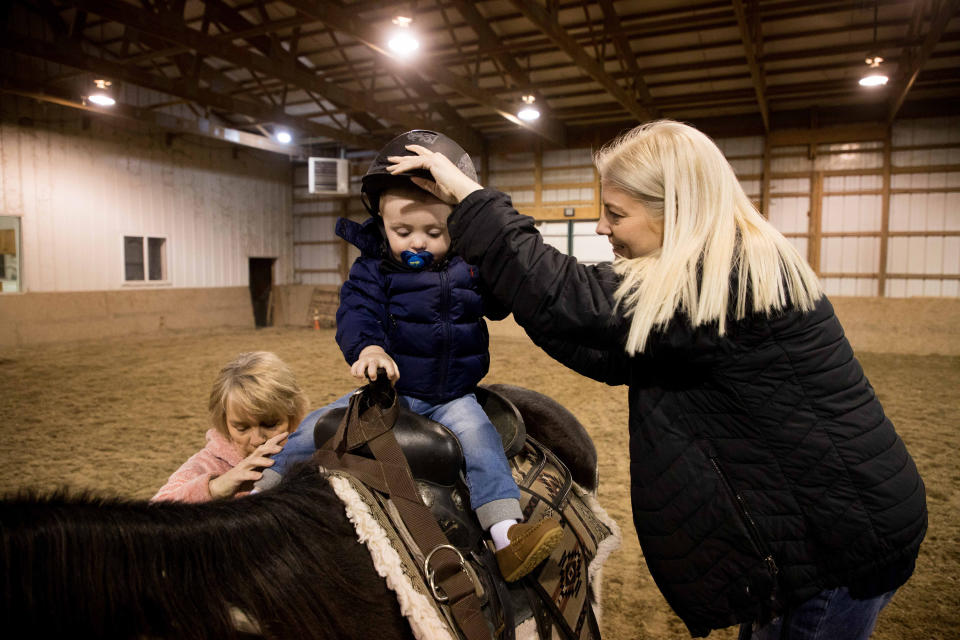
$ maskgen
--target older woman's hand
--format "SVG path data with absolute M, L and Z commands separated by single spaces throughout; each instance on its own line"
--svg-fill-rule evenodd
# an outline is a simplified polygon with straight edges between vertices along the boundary
M 262 478 L 262 469 L 273 465 L 274 461 L 266 456 L 278 453 L 282 450 L 289 433 L 285 431 L 270 438 L 227 472 L 210 480 L 208 486 L 212 499 L 230 498 L 240 491 L 244 484 L 254 482 Z
M 406 145 L 406 149 L 416 154 L 411 156 L 389 156 L 388 160 L 393 163 L 386 168 L 392 174 L 399 174 L 418 169 L 427 169 L 436 181 L 432 181 L 422 178 L 414 177 L 410 178 L 417 186 L 431 193 L 447 204 L 456 205 L 473 192 L 483 188 L 482 186 L 467 176 L 443 154 L 432 151 L 420 145 Z

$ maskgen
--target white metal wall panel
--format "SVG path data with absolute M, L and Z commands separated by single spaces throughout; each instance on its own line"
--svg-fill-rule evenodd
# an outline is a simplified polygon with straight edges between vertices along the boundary
M 566 255 L 568 247 L 568 231 L 566 222 L 539 222 L 537 227 L 543 237 L 545 243 L 555 248 Z
M 809 221 L 810 199 L 806 197 L 784 197 L 780 198 L 772 198 L 770 204 L 769 221 L 782 233 L 806 233 L 809 228 Z
M 960 142 L 960 116 L 932 118 L 898 121 L 894 126 L 892 132 L 892 142 L 894 147 L 925 145 L 934 145 L 938 144 Z M 918 162 L 908 162 L 904 164 L 921 164 Z
M 575 165 L 592 165 L 593 161 L 592 149 L 586 148 L 578 148 L 576 149 L 554 150 L 544 151 L 542 155 L 542 165 L 545 168 L 562 167 L 567 167 Z
M 80 115 L 67 109 L 4 96 L 0 99 L 5 116 L 0 124 L 0 206 L 3 214 L 22 216 L 24 289 L 30 291 L 77 291 L 128 288 L 123 281 L 123 235 L 166 237 L 167 285 L 177 287 L 222 287 L 248 284 L 248 257 L 278 257 L 274 274 L 277 284 L 291 281 L 291 215 L 288 162 L 285 157 L 243 149 L 235 158 L 229 146 L 178 136 L 167 146 L 165 133 L 151 133 L 137 127 L 118 128 L 106 118 L 92 117 L 89 129 L 82 130 Z M 18 125 L 19 118 L 29 118 L 34 124 Z
M 592 264 L 611 261 L 614 257 L 610 243 L 606 236 L 602 236 L 595 233 L 596 223 L 591 221 L 574 222 L 574 253 L 581 262 Z

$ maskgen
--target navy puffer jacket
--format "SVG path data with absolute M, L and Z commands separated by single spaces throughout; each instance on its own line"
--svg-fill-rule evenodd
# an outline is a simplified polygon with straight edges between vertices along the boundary
M 489 369 L 488 335 L 483 315 L 498 319 L 507 315 L 494 305 L 485 305 L 477 269 L 456 255 L 428 270 L 413 270 L 388 257 L 378 218 L 370 218 L 361 225 L 345 219 L 338 220 L 336 233 L 359 248 L 361 252 L 340 292 L 336 338 L 347 362 L 352 365 L 368 345 L 380 345 L 396 361 L 400 374 L 396 387 L 398 392 L 435 404 L 447 402 L 473 391 Z
M 697 637 L 740 622 L 760 621 L 827 588 L 846 586 L 854 597 L 875 597 L 901 585 L 910 577 L 927 524 L 924 484 L 908 451 L 884 411 L 855 356 L 829 301 L 823 297 L 810 313 L 793 310 L 729 320 L 726 335 L 720 336 L 715 326 L 694 328 L 681 316 L 651 337 L 644 353 L 628 357 L 624 350 L 628 320 L 614 308 L 613 294 L 619 279 L 607 263 L 587 267 L 545 245 L 530 218 L 516 214 L 506 195 L 486 189 L 469 195 L 448 220 L 455 249 L 482 268 L 486 286 L 547 353 L 580 373 L 609 384 L 629 386 L 629 451 L 633 519 L 647 566 L 670 605 Z

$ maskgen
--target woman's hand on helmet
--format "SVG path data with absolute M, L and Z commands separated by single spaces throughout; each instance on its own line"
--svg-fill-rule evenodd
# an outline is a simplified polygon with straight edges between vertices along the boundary
M 420 145 L 406 145 L 406 149 L 417 155 L 391 156 L 387 160 L 393 163 L 386 168 L 390 173 L 395 175 L 418 169 L 427 169 L 436 181 L 411 176 L 411 181 L 419 187 L 431 193 L 447 204 L 456 205 L 473 192 L 483 188 L 482 186 L 463 173 L 451 160 L 441 153 L 434 152 Z

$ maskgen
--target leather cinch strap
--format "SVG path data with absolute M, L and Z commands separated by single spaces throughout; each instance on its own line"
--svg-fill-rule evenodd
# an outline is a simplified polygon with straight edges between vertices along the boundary
M 394 503 L 412 537 L 426 557 L 424 572 L 434 597 L 448 605 L 460 631 L 467 640 L 491 639 L 491 633 L 482 612 L 475 588 L 463 566 L 463 559 L 458 550 L 451 545 L 430 511 L 422 501 L 406 459 L 396 440 L 393 430 L 399 411 L 397 395 L 382 374 L 376 382 L 372 382 L 351 397 L 348 409 L 336 432 L 316 453 L 317 459 L 324 467 L 349 473 L 365 484 L 389 496 Z M 366 444 L 373 455 L 373 459 L 350 452 Z

